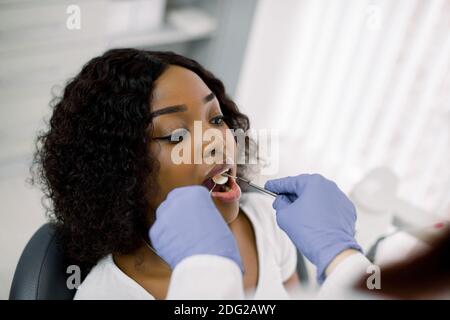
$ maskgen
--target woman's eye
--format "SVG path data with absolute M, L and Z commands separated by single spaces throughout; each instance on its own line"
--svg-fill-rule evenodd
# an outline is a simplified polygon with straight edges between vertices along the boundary
M 224 122 L 224 118 L 226 118 L 222 115 L 218 115 L 220 116 L 217 116 L 211 119 L 211 123 L 216 125 L 220 125 Z
M 186 136 L 189 133 L 187 129 L 178 129 L 174 131 L 173 131 L 171 135 L 168 137 L 170 137 L 169 142 L 175 144 L 181 142 Z
M 170 135 L 169 135 L 162 137 L 157 138 L 157 139 L 162 140 L 166 140 L 170 143 L 175 144 L 180 142 L 183 141 L 187 134 L 189 134 L 189 131 L 186 129 L 182 128 L 174 130 Z

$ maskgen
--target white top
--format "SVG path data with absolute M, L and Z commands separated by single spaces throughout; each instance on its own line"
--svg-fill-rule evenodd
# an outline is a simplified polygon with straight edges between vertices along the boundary
M 259 268 L 257 286 L 254 292 L 243 292 L 242 274 L 237 264 L 229 259 L 210 255 L 198 255 L 184 259 L 177 266 L 172 273 L 167 299 L 288 299 L 289 295 L 282 284 L 295 272 L 297 261 L 296 248 L 284 231 L 279 228 L 276 222 L 275 212 L 271 205 L 273 200 L 266 195 L 255 193 L 243 193 L 240 202 L 240 206 L 247 215 L 253 226 L 255 234 Z M 90 272 L 77 291 L 74 299 L 155 299 L 152 295 L 118 268 L 110 254 L 99 261 Z M 197 281 L 200 276 L 201 282 Z

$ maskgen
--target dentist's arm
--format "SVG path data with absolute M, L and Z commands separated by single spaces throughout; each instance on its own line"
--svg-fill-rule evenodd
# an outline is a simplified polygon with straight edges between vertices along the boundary
M 297 176 L 271 180 L 266 183 L 265 188 L 280 195 L 274 201 L 273 206 L 276 211 L 276 218 L 280 228 L 284 230 L 296 246 L 317 268 L 317 278 L 319 283 L 323 283 L 341 261 L 344 261 L 354 254 L 359 254 L 363 251 L 354 238 L 355 232 L 356 210 L 352 203 L 338 187 L 335 183 L 317 174 L 302 174 Z
M 158 254 L 173 268 L 167 299 L 244 299 L 244 291 L 242 277 L 244 269 L 236 241 L 222 216 L 214 204 L 207 189 L 202 186 L 190 186 L 173 189 L 156 211 L 156 220 L 149 232 L 151 241 Z

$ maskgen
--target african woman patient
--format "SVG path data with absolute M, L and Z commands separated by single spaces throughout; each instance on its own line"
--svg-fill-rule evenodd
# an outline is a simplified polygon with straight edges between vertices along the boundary
M 297 286 L 297 251 L 290 239 L 277 225 L 271 199 L 267 195 L 244 191 L 232 177 L 223 180 L 223 187 L 211 180 L 215 175 L 225 172 L 232 176 L 246 177 L 248 166 L 237 163 L 236 142 L 224 149 L 218 139 L 201 144 L 202 162 L 174 163 L 173 149 L 188 143 L 193 155 L 195 146 L 185 135 L 194 132 L 194 123 L 201 124 L 202 130 L 217 129 L 225 140 L 227 131 L 239 129 L 249 130 L 249 121 L 227 94 L 221 81 L 195 61 L 171 52 L 149 51 L 130 49 L 113 49 L 89 61 L 76 76 L 67 83 L 62 96 L 55 101 L 48 131 L 37 137 L 40 143 L 35 155 L 39 180 L 53 205 L 50 214 L 60 230 L 68 257 L 74 263 L 87 275 L 77 291 L 75 299 L 166 299 L 172 271 L 170 267 L 152 247 L 148 231 L 156 219 L 155 212 L 171 190 L 182 186 L 201 185 L 209 190 L 214 203 L 236 240 L 244 267 L 243 284 L 247 297 L 251 299 L 288 299 L 290 289 Z M 205 161 L 207 157 L 222 158 L 222 164 Z

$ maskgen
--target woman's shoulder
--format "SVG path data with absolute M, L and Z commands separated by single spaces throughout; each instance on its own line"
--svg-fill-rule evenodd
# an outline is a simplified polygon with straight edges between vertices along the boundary
M 276 212 L 272 206 L 274 199 L 264 194 L 254 192 L 244 193 L 241 204 L 241 208 L 252 222 L 256 222 L 254 225 L 255 232 L 265 239 L 274 252 L 278 263 L 281 269 L 283 280 L 287 279 L 295 270 L 297 262 L 297 251 L 295 246 L 284 231 L 279 226 L 276 220 Z
M 150 294 L 135 281 L 120 270 L 115 263 L 111 254 L 109 254 L 100 260 L 91 270 L 87 276 L 78 288 L 74 298 L 76 300 L 121 300 L 136 299 L 154 300 L 155 298 Z
M 271 230 L 278 225 L 276 223 L 276 218 L 275 211 L 272 206 L 273 199 L 266 195 L 256 192 L 247 192 L 242 195 L 240 206 L 244 211 L 253 220 L 257 221 L 264 228 L 268 228 Z
M 266 195 L 254 192 L 244 193 L 240 206 L 243 211 L 248 217 L 253 224 L 255 231 L 262 234 L 268 241 L 274 245 L 279 245 L 280 232 L 284 232 L 279 227 L 276 221 L 276 213 L 272 206 L 273 199 Z

